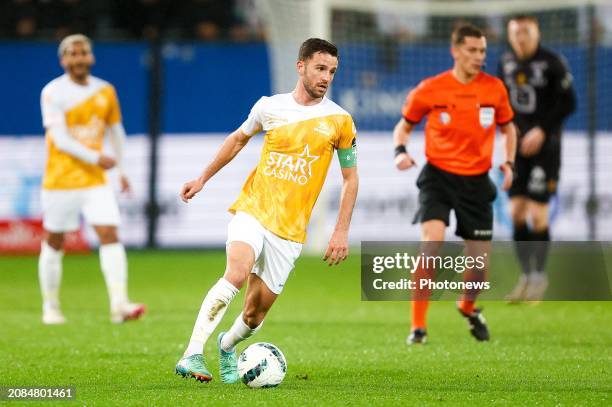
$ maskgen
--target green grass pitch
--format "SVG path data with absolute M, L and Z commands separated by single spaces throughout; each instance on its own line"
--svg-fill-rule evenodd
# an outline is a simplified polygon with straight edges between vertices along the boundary
M 223 386 L 216 376 L 209 385 L 174 376 L 173 367 L 183 351 L 205 292 L 224 270 L 224 253 L 217 251 L 142 251 L 129 253 L 131 298 L 148 303 L 149 313 L 144 321 L 115 326 L 109 324 L 107 298 L 96 255 L 66 256 L 61 297 L 68 323 L 63 326 L 43 326 L 40 321 L 40 301 L 35 257 L 0 257 L 0 386 L 75 386 L 78 405 L 440 405 L 492 405 L 610 405 L 612 401 L 612 302 L 549 302 L 538 305 L 509 306 L 501 302 L 484 303 L 493 340 L 481 344 L 472 339 L 452 302 L 435 302 L 430 307 L 429 343 L 424 346 L 405 346 L 409 320 L 408 302 L 360 302 L 359 257 L 354 255 L 340 267 L 329 268 L 316 258 L 303 256 L 259 333 L 238 348 L 257 341 L 270 341 L 282 349 L 288 360 L 288 375 L 280 387 L 272 389 L 250 389 L 241 384 Z M 215 334 L 206 346 L 209 368 L 218 377 Z M 219 329 L 227 329 L 239 311 L 244 297 L 240 295 L 233 303 Z

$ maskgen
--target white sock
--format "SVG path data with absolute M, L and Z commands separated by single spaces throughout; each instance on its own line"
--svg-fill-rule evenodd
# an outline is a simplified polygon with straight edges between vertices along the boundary
M 257 332 L 258 332 L 263 324 L 263 320 L 256 328 L 251 328 L 244 322 L 242 312 L 238 317 L 237 317 L 229 331 L 225 333 L 221 341 L 221 347 L 224 351 L 228 352 L 233 351 L 235 347 L 238 343 L 247 339 L 253 336 Z
M 239 290 L 222 277 L 208 292 L 203 301 L 195 324 L 189 344 L 184 355 L 189 356 L 203 353 L 204 344 L 218 325 L 226 311 L 228 306 Z
M 127 287 L 127 259 L 125 250 L 123 244 L 116 243 L 101 245 L 99 249 L 100 263 L 108 291 L 110 301 L 111 311 L 119 309 L 124 304 L 128 302 Z
M 62 274 L 62 265 L 63 251 L 55 250 L 44 241 L 41 243 L 41 250 L 39 258 L 39 278 L 41 291 L 43 302 L 43 311 L 49 309 L 54 308 L 59 309 L 59 291 Z

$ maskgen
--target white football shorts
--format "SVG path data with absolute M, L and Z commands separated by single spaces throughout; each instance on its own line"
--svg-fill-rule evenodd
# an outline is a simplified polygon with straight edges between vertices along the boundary
M 255 256 L 255 264 L 251 272 L 261 278 L 270 290 L 276 294 L 280 294 L 284 287 L 285 283 L 294 267 L 295 262 L 300 255 L 303 244 L 284 239 L 267 230 L 256 218 L 244 212 L 237 212 L 228 225 L 228 235 L 226 246 L 233 241 L 240 241 L 249 244 L 253 249 Z
M 87 223 L 91 225 L 110 226 L 118 226 L 120 222 L 119 208 L 113 191 L 109 185 L 69 190 L 42 190 L 41 197 L 43 216 L 43 225 L 46 230 L 52 232 L 67 232 L 79 229 L 79 215 L 82 213 Z

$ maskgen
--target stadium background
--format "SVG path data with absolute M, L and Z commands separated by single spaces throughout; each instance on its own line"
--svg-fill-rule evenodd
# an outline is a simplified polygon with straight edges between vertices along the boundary
M 130 247 L 215 247 L 224 245 L 228 208 L 258 157 L 262 137 L 257 135 L 237 159 L 208 184 L 203 195 L 186 206 L 177 197 L 182 183 L 198 174 L 215 152 L 223 137 L 242 123 L 255 101 L 262 95 L 291 91 L 294 79 L 293 65 L 299 39 L 318 33 L 308 23 L 294 29 L 285 44 L 277 34 L 297 19 L 311 17 L 301 1 L 138 1 L 43 1 L 14 0 L 5 2 L 0 59 L 2 65 L 0 111 L 4 112 L 0 125 L 0 251 L 37 251 L 40 231 L 39 187 L 45 156 L 38 95 L 46 82 L 62 73 L 57 58 L 57 39 L 78 29 L 94 37 L 97 62 L 92 73 L 112 82 L 118 90 L 128 137 L 125 166 L 134 186 L 133 195 L 120 197 L 123 220 L 122 238 Z M 417 11 L 416 20 L 395 21 L 390 11 L 365 9 L 358 1 L 313 1 L 329 11 L 330 24 L 325 32 L 341 47 L 341 64 L 330 96 L 353 114 L 360 135 L 358 144 L 361 186 L 351 232 L 352 243 L 381 239 L 409 240 L 418 238 L 418 228 L 410 224 L 416 205 L 415 171 L 400 173 L 393 169 L 391 131 L 406 93 L 424 77 L 450 68 L 447 34 L 458 21 L 470 20 L 486 28 L 490 40 L 486 71 L 495 73 L 498 55 L 506 48 L 503 20 L 510 12 L 520 10 L 520 2 L 492 2 L 500 6 L 514 3 L 514 8 L 483 14 L 473 1 L 447 3 L 472 6 L 463 17 L 457 11 L 445 16 L 432 9 Z M 529 10 L 540 17 L 544 44 L 565 55 L 574 75 L 579 107 L 566 124 L 560 192 L 552 207 L 552 234 L 558 240 L 608 240 L 612 238 L 612 187 L 606 178 L 612 171 L 612 88 L 609 70 L 612 65 L 612 7 L 605 2 L 530 2 Z M 315 211 L 309 233 L 309 249 L 320 250 L 334 225 L 341 180 L 337 163 L 333 165 Z M 506 196 L 500 193 L 495 205 L 495 238 L 510 238 Z M 415 135 L 410 148 L 420 164 L 424 163 L 422 135 Z M 91 231 L 81 231 L 87 244 L 95 244 Z M 490 175 L 499 183 L 499 173 L 494 169 Z M 411 6 L 427 2 L 402 2 Z

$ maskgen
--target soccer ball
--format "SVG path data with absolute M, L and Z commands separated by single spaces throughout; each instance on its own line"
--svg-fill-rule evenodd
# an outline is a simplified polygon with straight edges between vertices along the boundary
M 238 370 L 241 380 L 248 386 L 253 388 L 268 387 L 275 387 L 279 385 L 285 376 L 287 367 L 286 359 L 281 351 L 275 345 L 268 343 L 260 342 L 249 345 L 241 354 L 238 359 Z

